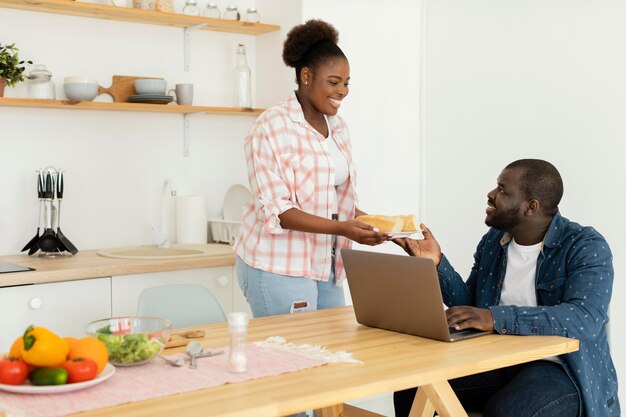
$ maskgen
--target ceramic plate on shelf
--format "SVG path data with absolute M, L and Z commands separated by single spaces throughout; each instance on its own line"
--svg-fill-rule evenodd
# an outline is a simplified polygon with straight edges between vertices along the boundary
M 0 390 L 14 393 L 25 394 L 53 394 L 71 392 L 87 388 L 101 383 L 111 377 L 115 372 L 115 367 L 108 362 L 104 369 L 95 379 L 88 381 L 76 383 L 59 385 L 54 385 L 36 386 L 27 381 L 26 383 L 19 385 L 0 384 Z
M 252 194 L 246 187 L 240 184 L 235 184 L 229 188 L 224 198 L 223 209 L 223 216 L 225 220 L 229 220 L 242 221 L 243 217 L 243 206 L 247 203 L 252 200 Z
M 173 96 L 161 94 L 141 94 L 139 95 L 132 95 L 128 96 L 128 99 L 131 100 L 153 99 L 173 99 Z
M 143 98 L 145 99 L 141 99 L 129 100 L 130 103 L 138 103 L 157 104 L 167 104 L 173 101 L 170 97 L 170 99 L 153 99 Z

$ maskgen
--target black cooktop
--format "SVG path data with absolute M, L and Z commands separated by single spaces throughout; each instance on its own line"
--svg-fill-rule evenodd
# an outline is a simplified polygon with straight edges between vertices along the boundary
M 34 268 L 32 268 L 25 266 L 3 262 L 0 262 L 0 274 L 3 273 L 21 272 L 34 270 Z

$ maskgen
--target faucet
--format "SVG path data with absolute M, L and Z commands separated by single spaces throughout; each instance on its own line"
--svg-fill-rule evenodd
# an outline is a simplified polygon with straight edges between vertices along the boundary
M 176 190 L 172 179 L 166 179 L 163 185 L 162 194 L 161 221 L 160 229 L 157 229 L 152 223 L 150 226 L 154 242 L 158 245 L 159 248 L 169 248 L 170 246 L 168 227 L 169 219 L 169 210 L 170 206 L 169 201 L 169 197 L 176 197 Z

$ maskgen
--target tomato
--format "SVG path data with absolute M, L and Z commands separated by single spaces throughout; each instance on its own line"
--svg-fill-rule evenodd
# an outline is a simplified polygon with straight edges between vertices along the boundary
M 93 359 L 85 358 L 77 358 L 75 359 L 70 359 L 64 363 L 63 368 L 68 372 L 68 383 L 74 383 L 88 381 L 93 379 L 97 376 L 98 365 Z
M 23 361 L 19 359 L 15 358 L 9 358 L 5 359 L 0 359 L 0 383 L 4 384 L 13 385 L 19 385 L 23 383 L 26 379 L 28 375 L 29 369 L 27 364 Z

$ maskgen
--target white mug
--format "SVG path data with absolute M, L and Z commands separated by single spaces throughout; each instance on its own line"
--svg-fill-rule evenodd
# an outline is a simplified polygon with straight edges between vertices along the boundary
M 180 105 L 192 105 L 193 99 L 193 84 L 189 83 L 185 83 L 183 84 L 176 84 L 175 89 L 168 90 L 168 94 L 174 93 L 176 98 L 176 102 Z

